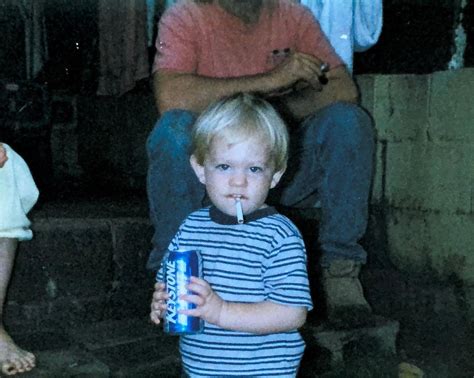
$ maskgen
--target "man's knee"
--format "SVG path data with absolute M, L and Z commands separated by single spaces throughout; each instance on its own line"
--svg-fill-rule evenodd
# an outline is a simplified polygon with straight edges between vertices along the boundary
M 325 133 L 332 134 L 339 143 L 353 144 L 358 146 L 362 145 L 372 145 L 374 141 L 374 128 L 372 119 L 366 111 L 356 104 L 345 102 L 337 102 L 322 109 L 318 116 L 321 121 L 329 127 Z
M 156 123 L 147 140 L 147 151 L 149 155 L 153 154 L 158 148 L 162 148 L 166 145 L 173 146 L 177 149 L 181 147 L 187 148 L 189 144 L 192 126 L 196 119 L 196 114 L 183 110 L 171 110 L 164 113 Z

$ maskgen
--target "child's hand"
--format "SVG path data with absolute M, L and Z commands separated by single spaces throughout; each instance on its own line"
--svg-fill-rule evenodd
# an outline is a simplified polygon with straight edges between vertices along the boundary
M 196 305 L 197 307 L 191 310 L 183 310 L 179 313 L 199 317 L 212 324 L 218 325 L 220 320 L 221 312 L 225 302 L 221 297 L 214 292 L 208 282 L 202 279 L 195 277 L 191 277 L 190 282 L 187 287 L 187 288 L 195 294 L 182 295 L 180 298 Z
M 167 306 L 166 302 L 169 296 L 166 292 L 165 288 L 165 284 L 161 282 L 157 282 L 155 285 L 155 290 L 153 294 L 151 305 L 150 319 L 153 323 L 157 325 L 161 323 L 161 318 L 163 318 L 167 310 Z
M 5 163 L 8 159 L 6 152 L 6 150 L 3 145 L 4 144 L 0 143 L 0 168 L 2 168 L 3 167 Z

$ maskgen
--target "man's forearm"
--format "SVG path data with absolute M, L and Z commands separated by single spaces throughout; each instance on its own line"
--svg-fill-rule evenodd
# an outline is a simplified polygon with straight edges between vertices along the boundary
M 265 302 L 253 303 L 224 302 L 219 318 L 218 326 L 222 328 L 236 331 L 263 334 L 285 332 L 297 329 L 303 325 L 306 319 L 307 309 L 304 307 L 296 307 L 277 304 L 269 301 L 263 301 Z
M 200 113 L 211 103 L 225 97 L 240 92 L 266 93 L 278 89 L 278 83 L 275 83 L 271 76 L 265 74 L 232 78 L 212 78 L 191 74 L 155 73 L 154 78 L 154 83 L 156 104 L 160 112 L 178 108 L 192 111 Z
M 171 109 L 182 109 L 200 113 L 210 104 L 225 97 L 240 92 L 252 92 L 264 95 L 274 95 L 269 98 L 272 102 L 282 104 L 285 112 L 291 115 L 294 120 L 300 120 L 319 109 L 337 101 L 358 102 L 358 92 L 355 84 L 345 68 L 341 66 L 332 70 L 327 73 L 328 84 L 315 89 L 308 84 L 306 88 L 297 90 L 280 96 L 273 96 L 279 91 L 285 90 L 291 81 L 277 71 L 272 71 L 263 74 L 231 78 L 213 78 L 193 74 L 166 72 L 166 71 L 154 73 L 155 98 L 158 109 L 161 113 Z

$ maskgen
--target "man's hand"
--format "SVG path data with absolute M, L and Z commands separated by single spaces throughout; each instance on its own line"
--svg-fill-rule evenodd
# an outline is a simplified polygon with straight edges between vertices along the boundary
M 276 98 L 277 102 L 275 105 L 281 112 L 283 108 L 283 114 L 288 115 L 290 120 L 300 122 L 306 117 L 314 113 L 319 109 L 336 102 L 348 102 L 358 104 L 358 91 L 356 86 L 345 66 L 339 66 L 329 70 L 325 75 L 328 83 L 324 85 L 322 89 L 318 90 L 309 85 L 305 88 L 294 90 L 292 92 Z
M 322 86 L 320 82 L 319 78 L 324 76 L 325 72 L 322 70 L 324 62 L 310 55 L 298 52 L 293 52 L 270 72 L 270 74 L 278 87 L 281 88 L 288 88 L 292 87 L 298 83 L 305 82 L 315 90 L 318 91 L 322 90 Z
M 155 290 L 153 294 L 151 305 L 150 319 L 153 323 L 157 325 L 161 323 L 161 319 L 165 316 L 167 310 L 167 306 L 166 302 L 168 299 L 169 295 L 166 293 L 165 284 L 161 282 L 157 282 L 155 285 Z
M 179 73 L 165 70 L 157 71 L 154 75 L 154 84 L 156 105 L 160 113 L 173 109 L 182 109 L 200 113 L 210 104 L 216 101 L 239 92 L 247 92 L 258 93 L 264 96 L 281 95 L 290 89 L 294 89 L 296 84 L 310 88 L 315 91 L 321 92 L 322 87 L 318 78 L 324 74 L 321 69 L 323 62 L 315 57 L 303 53 L 293 52 L 271 71 L 255 75 L 226 78 L 207 77 L 189 73 Z
M 190 282 L 187 287 L 189 291 L 193 292 L 193 294 L 184 295 L 180 298 L 196 305 L 197 308 L 190 310 L 179 311 L 184 314 L 198 317 L 212 324 L 219 325 L 221 313 L 224 305 L 224 300 L 217 294 L 213 290 L 207 281 L 196 277 L 191 277 Z
M 0 168 L 2 168 L 8 159 L 7 155 L 6 150 L 2 143 L 0 143 Z

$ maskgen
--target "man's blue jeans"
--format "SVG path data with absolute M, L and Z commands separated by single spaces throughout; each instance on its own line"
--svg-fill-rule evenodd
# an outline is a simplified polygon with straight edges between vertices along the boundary
M 310 198 L 313 203 L 320 201 L 322 214 L 319 232 L 319 243 L 322 251 L 321 264 L 326 267 L 334 259 L 351 259 L 365 264 L 366 254 L 358 242 L 366 230 L 368 214 L 368 203 L 373 170 L 374 137 L 372 120 L 366 112 L 354 104 L 340 102 L 325 107 L 306 119 L 301 125 L 290 130 L 291 138 L 290 157 L 285 175 L 271 196 L 284 206 L 304 207 Z M 153 240 L 154 247 L 147 264 L 150 269 L 156 268 L 180 224 L 189 213 L 201 207 L 205 194 L 205 188 L 197 179 L 189 164 L 191 129 L 197 115 L 184 110 L 174 110 L 164 113 L 149 136 L 147 143 L 149 165 L 147 186 L 151 218 L 155 229 Z

